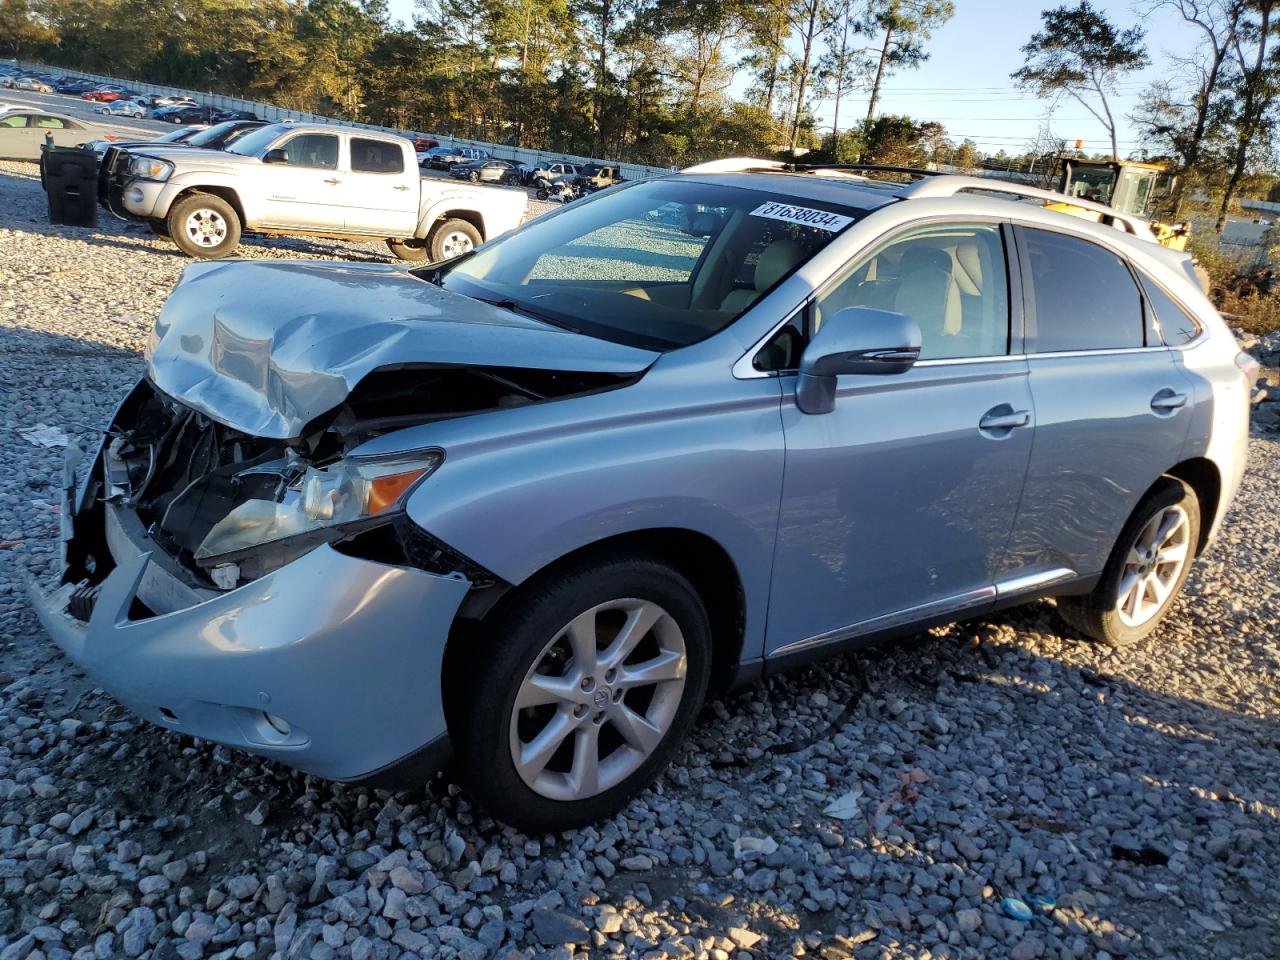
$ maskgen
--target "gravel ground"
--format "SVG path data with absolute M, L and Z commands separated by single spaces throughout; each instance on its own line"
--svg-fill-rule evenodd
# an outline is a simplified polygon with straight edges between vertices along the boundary
M 532 956 L 918 958 L 1154 957 L 1275 959 L 1280 938 L 1280 649 L 1278 643 L 1280 441 L 1258 429 L 1250 473 L 1220 543 L 1197 567 L 1168 626 L 1139 647 L 1117 655 L 1071 636 L 1049 602 L 926 634 L 767 682 L 708 705 L 689 745 L 659 783 L 610 821 L 562 836 L 524 836 L 490 822 L 445 780 L 397 795 L 319 782 L 234 752 L 137 723 L 66 662 L 42 633 L 24 598 L 25 580 L 52 576 L 60 451 L 35 445 L 18 432 L 42 423 L 74 434 L 93 430 L 141 369 L 139 353 L 152 319 L 185 260 L 150 234 L 113 222 L 94 230 L 51 227 L 31 168 L 0 165 L 0 755 L 0 958 L 339 958 Z M 387 259 L 377 246 L 281 240 L 246 244 L 248 256 Z M 1026 922 L 1004 915 L 1003 897 L 1044 900 Z

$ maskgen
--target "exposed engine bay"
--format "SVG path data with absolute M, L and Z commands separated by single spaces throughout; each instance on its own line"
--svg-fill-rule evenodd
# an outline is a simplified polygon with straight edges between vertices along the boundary
M 127 398 L 108 431 L 93 497 L 106 510 L 132 516 L 130 524 L 176 563 L 193 587 L 227 590 L 271 572 L 322 543 L 387 562 L 411 564 L 438 573 L 461 571 L 480 586 L 493 577 L 413 525 L 400 508 L 409 490 L 443 462 L 444 451 L 429 450 L 371 462 L 349 456 L 353 450 L 374 437 L 411 426 L 615 388 L 635 378 L 623 375 L 514 368 L 412 365 L 378 370 L 365 377 L 340 405 L 310 422 L 299 437 L 283 440 L 255 437 L 234 429 L 166 395 L 144 379 Z M 106 576 L 89 557 L 91 583 Z

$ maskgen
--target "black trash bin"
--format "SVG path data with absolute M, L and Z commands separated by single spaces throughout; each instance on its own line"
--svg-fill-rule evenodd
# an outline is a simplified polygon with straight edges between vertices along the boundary
M 47 194 L 50 223 L 77 226 L 97 226 L 97 157 L 92 149 L 61 147 L 46 143 L 42 145 L 40 165 L 42 184 Z

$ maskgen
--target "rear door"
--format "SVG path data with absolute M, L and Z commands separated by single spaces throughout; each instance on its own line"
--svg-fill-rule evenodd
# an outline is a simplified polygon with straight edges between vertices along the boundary
M 1056 569 L 1088 575 L 1100 573 L 1120 531 L 1139 499 L 1162 472 L 1178 462 L 1190 427 L 1191 384 L 1145 315 L 1144 299 L 1127 261 L 1113 250 L 1073 234 L 1041 228 L 1019 227 L 1016 231 L 1025 282 L 1026 348 L 1037 427 L 1026 485 L 1007 560 L 1010 575 L 1034 575 Z
M 419 203 L 419 173 L 416 165 L 406 160 L 406 151 L 398 141 L 353 135 L 348 138 L 349 147 L 344 182 L 337 193 L 339 203 L 343 206 L 347 231 L 358 233 L 367 233 L 386 238 L 412 237 L 416 228 Z
M 345 210 L 339 205 L 342 175 L 339 169 L 339 138 L 337 134 L 307 132 L 285 137 L 273 144 L 272 149 L 283 149 L 286 155 L 285 162 L 264 163 L 253 174 L 261 179 L 263 203 L 263 225 L 309 228 L 321 232 L 341 232 L 345 227 Z
M 26 114 L 12 113 L 0 118 L 0 157 L 16 159 L 39 159 L 39 133 L 29 128 L 29 121 L 34 118 Z

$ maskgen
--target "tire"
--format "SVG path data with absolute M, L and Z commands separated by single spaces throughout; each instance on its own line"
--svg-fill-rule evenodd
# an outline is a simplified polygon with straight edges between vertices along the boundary
M 153 220 L 146 221 L 148 227 L 155 236 L 166 239 L 171 239 L 168 222 L 164 220 Z
M 446 689 L 467 691 L 450 699 L 449 726 L 461 781 L 492 816 L 532 834 L 565 830 L 611 816 L 658 777 L 685 738 L 701 706 L 710 674 L 711 632 L 705 609 L 689 582 L 669 566 L 650 558 L 617 556 L 582 563 L 536 579 L 507 600 L 482 626 L 483 639 L 450 666 L 458 675 L 446 675 Z M 583 628 L 578 634 L 600 655 L 588 679 L 582 679 L 568 630 L 594 621 L 599 634 Z M 636 646 L 610 667 L 611 645 L 637 618 L 650 625 L 639 628 Z M 662 678 L 647 686 L 626 684 L 624 671 L 648 665 Z M 572 678 L 559 695 L 529 685 L 534 676 Z M 540 739 L 560 745 L 541 753 L 528 749 Z M 544 702 L 517 708 L 517 695 Z M 516 760 L 518 753 L 531 756 L 523 773 Z M 595 783 L 586 771 L 596 769 Z
M 170 237 L 183 253 L 195 258 L 216 259 L 228 256 L 237 248 L 241 233 L 241 224 L 236 210 L 223 198 L 207 193 L 193 193 L 177 201 L 171 208 L 166 221 Z
M 431 260 L 435 262 L 451 259 L 468 252 L 483 241 L 478 230 L 469 222 L 459 219 L 448 219 L 441 222 L 432 230 L 428 239 L 428 247 Z
M 548 199 L 549 195 L 548 191 L 543 187 L 539 187 L 536 192 L 536 198 L 544 201 Z
M 1134 644 L 1149 636 L 1166 616 L 1183 587 L 1194 560 L 1199 538 L 1201 517 L 1197 496 L 1185 482 L 1164 476 L 1141 501 L 1122 531 L 1097 585 L 1089 595 L 1058 598 L 1058 609 L 1063 620 L 1080 632 L 1108 646 L 1122 647 Z M 1154 542 L 1154 556 L 1180 557 L 1175 568 L 1173 560 L 1153 563 L 1147 547 Z
M 388 239 L 387 244 L 392 253 L 401 260 L 409 262 L 422 262 L 427 260 L 429 251 L 426 242 L 415 240 L 394 240 Z
M 478 171 L 473 170 L 468 172 L 468 178 L 470 182 L 475 183 L 479 182 L 480 178 L 480 175 Z

